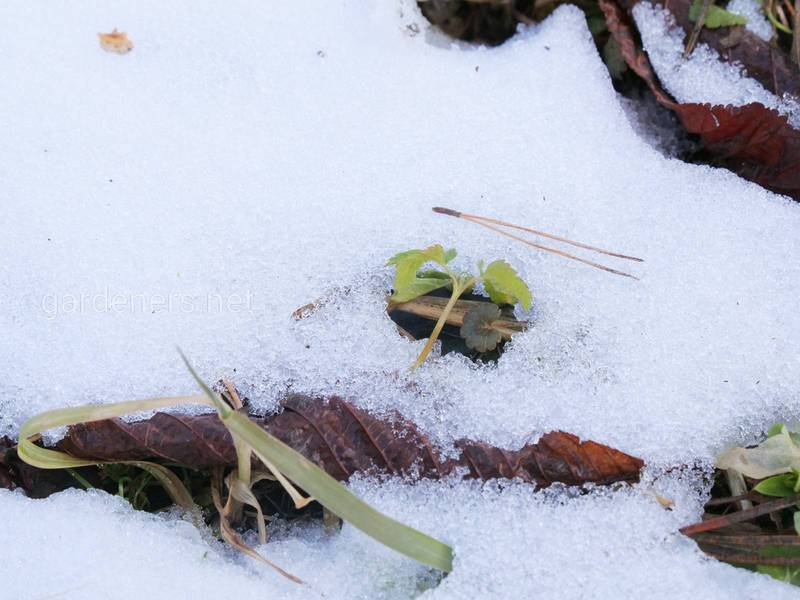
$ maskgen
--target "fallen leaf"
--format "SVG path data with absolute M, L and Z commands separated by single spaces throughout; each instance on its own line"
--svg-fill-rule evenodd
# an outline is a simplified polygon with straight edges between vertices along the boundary
M 125 32 L 119 32 L 116 28 L 110 33 L 98 33 L 99 42 L 102 49 L 108 52 L 123 54 L 130 52 L 133 48 L 133 44 Z
M 281 413 L 265 418 L 252 418 L 258 425 L 314 462 L 338 480 L 346 480 L 355 472 L 382 473 L 421 478 L 438 478 L 460 471 L 471 479 L 516 478 L 543 487 L 558 482 L 573 486 L 589 482 L 604 484 L 621 481 L 638 481 L 642 460 L 592 441 L 581 442 L 576 436 L 558 431 L 545 434 L 535 443 L 514 451 L 505 450 L 483 443 L 460 439 L 454 443 L 460 454 L 458 458 L 445 458 L 413 424 L 395 414 L 386 419 L 381 419 L 337 397 L 318 399 L 296 395 L 286 398 Z M 131 423 L 115 419 L 83 424 L 71 428 L 57 447 L 77 457 L 105 460 L 136 460 L 157 458 L 196 468 L 236 465 L 236 453 L 230 436 L 216 415 L 191 415 L 158 413 L 149 419 Z

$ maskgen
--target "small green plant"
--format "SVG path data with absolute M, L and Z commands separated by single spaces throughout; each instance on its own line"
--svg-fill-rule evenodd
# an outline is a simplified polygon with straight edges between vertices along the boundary
M 449 265 L 457 254 L 455 249 L 446 250 L 439 244 L 422 249 L 414 249 L 399 253 L 389 259 L 387 264 L 395 267 L 394 293 L 391 298 L 392 303 L 402 303 L 446 286 L 452 289 L 451 297 L 440 315 L 426 344 L 411 368 L 415 370 L 423 363 L 429 354 L 457 300 L 466 292 L 472 289 L 480 281 L 492 301 L 498 304 L 512 304 L 518 301 L 527 310 L 531 308 L 532 296 L 529 288 L 509 264 L 501 259 L 484 266 L 483 260 L 478 262 L 478 275 L 454 270 Z M 487 311 L 469 318 L 469 327 L 466 318 L 462 334 L 471 348 L 482 349 L 496 346 L 499 336 L 490 329 L 492 315 Z M 419 270 L 428 263 L 436 264 L 438 269 Z

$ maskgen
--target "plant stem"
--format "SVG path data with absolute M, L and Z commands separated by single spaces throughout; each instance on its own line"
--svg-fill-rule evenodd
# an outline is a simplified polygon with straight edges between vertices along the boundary
M 725 469 L 725 476 L 732 496 L 741 496 L 747 494 L 748 490 L 743 475 L 734 469 Z M 737 502 L 740 510 L 747 510 L 753 508 L 753 503 L 745 498 Z
M 416 370 L 426 359 L 438 337 L 446 321 L 456 302 L 468 285 L 462 286 L 460 280 L 454 277 L 453 284 L 453 291 L 450 299 L 444 308 L 426 344 L 417 359 L 411 367 L 412 371 Z
M 249 490 L 251 483 L 251 449 L 248 444 L 234 437 L 234 444 L 237 456 L 237 472 L 236 477 L 246 485 Z M 241 520 L 242 516 L 243 504 L 231 495 L 231 511 L 230 518 L 231 522 L 235 523 Z
M 83 476 L 73 469 L 70 468 L 66 471 L 87 490 L 95 488 L 87 479 L 86 480 Z
M 714 3 L 714 0 L 703 0 L 701 12 L 697 20 L 686 44 L 683 56 L 684 59 L 688 58 L 693 51 L 696 45 L 711 7 Z

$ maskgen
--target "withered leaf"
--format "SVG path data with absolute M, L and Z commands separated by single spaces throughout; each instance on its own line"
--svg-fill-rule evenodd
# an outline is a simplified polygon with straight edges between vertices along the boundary
M 119 32 L 116 28 L 110 33 L 98 33 L 99 42 L 102 49 L 108 52 L 123 54 L 130 52 L 133 48 L 133 44 L 125 32 Z
M 702 145 L 734 172 L 769 189 L 800 201 L 800 132 L 789 124 L 787 118 L 759 103 L 754 103 L 739 107 L 692 103 L 682 104 L 674 101 L 661 86 L 644 51 L 639 44 L 634 30 L 621 6 L 632 6 L 636 3 L 628 0 L 598 0 L 609 30 L 619 45 L 622 56 L 630 68 L 646 82 L 660 104 L 675 111 L 687 132 L 699 135 Z M 762 42 L 758 50 L 771 56 L 769 65 L 774 68 L 769 89 L 787 91 L 787 86 L 795 95 L 800 89 L 800 79 L 796 67 L 784 65 L 774 52 Z M 687 16 L 690 0 L 670 0 L 669 8 L 674 11 L 680 24 L 682 16 L 688 30 L 691 26 Z M 742 46 L 755 47 L 752 34 L 747 34 L 742 43 L 736 46 L 742 51 Z M 747 66 L 746 56 L 722 53 L 732 60 L 739 60 Z M 755 78 L 757 71 L 748 71 Z
M 496 304 L 485 302 L 470 309 L 464 317 L 464 322 L 460 330 L 460 334 L 465 340 L 467 347 L 480 352 L 487 352 L 495 349 L 502 339 L 501 333 L 492 327 L 493 322 L 501 317 L 501 310 Z
M 455 443 L 460 453 L 459 459 L 445 458 L 412 423 L 394 414 L 389 419 L 381 419 L 337 397 L 322 400 L 294 394 L 286 399 L 281 413 L 265 418 L 253 418 L 254 422 L 314 462 L 338 480 L 345 480 L 356 472 L 383 473 L 422 478 L 439 478 L 459 470 L 465 472 L 467 477 L 484 479 L 516 477 L 541 487 L 557 482 L 574 485 L 590 482 L 603 484 L 621 481 L 637 481 L 643 464 L 641 460 L 592 441 L 581 442 L 576 436 L 558 431 L 545 434 L 536 444 L 529 444 L 516 451 L 503 450 L 484 443 L 460 440 Z M 236 455 L 230 436 L 216 415 L 193 416 L 159 413 L 149 419 L 129 424 L 117 419 L 84 424 L 70 428 L 65 438 L 57 445 L 59 449 L 78 457 L 102 460 L 122 460 L 159 458 L 196 468 L 236 465 Z

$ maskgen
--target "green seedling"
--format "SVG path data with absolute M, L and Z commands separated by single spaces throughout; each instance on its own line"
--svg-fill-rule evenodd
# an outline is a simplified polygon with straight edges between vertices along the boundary
M 508 263 L 502 260 L 497 260 L 485 266 L 481 260 L 478 264 L 478 275 L 454 270 L 450 264 L 457 254 L 454 249 L 446 250 L 439 244 L 423 249 L 414 249 L 399 253 L 389 259 L 387 264 L 395 266 L 394 293 L 390 300 L 396 304 L 407 302 L 437 289 L 447 287 L 452 290 L 450 299 L 443 310 L 426 344 L 411 368 L 415 370 L 423 363 L 429 354 L 457 300 L 466 292 L 472 289 L 480 281 L 492 301 L 498 304 L 512 304 L 519 301 L 524 309 L 530 309 L 532 297 L 529 287 Z M 490 315 L 484 314 L 471 319 L 471 327 L 464 331 L 464 336 L 473 348 L 489 347 L 489 337 L 495 337 L 488 326 Z M 419 269 L 431 262 L 439 268 L 424 270 Z

